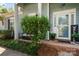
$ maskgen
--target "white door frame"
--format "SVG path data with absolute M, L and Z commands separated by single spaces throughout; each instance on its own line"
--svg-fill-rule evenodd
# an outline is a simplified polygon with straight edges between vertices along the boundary
M 69 27 L 68 31 L 69 29 L 68 34 L 69 35 L 68 38 L 60 37 L 58 37 L 58 30 L 57 33 L 57 37 L 55 38 L 60 39 L 66 39 L 71 40 L 71 14 L 74 14 L 74 24 L 72 25 L 76 24 L 76 8 L 73 8 L 75 9 L 71 9 L 62 11 L 53 12 L 53 29 L 54 27 L 54 22 L 56 20 L 56 27 L 58 25 L 57 21 L 58 23 L 58 19 L 56 19 L 54 20 L 54 14 L 57 18 L 61 15 L 69 15 L 69 22 L 68 20 L 69 24 L 68 27 Z
M 60 26 L 64 27 L 67 26 L 68 28 L 71 27 L 69 26 L 69 22 L 68 22 L 68 25 L 60 25 L 58 23 L 59 22 L 59 19 L 58 18 L 63 15 L 64 16 L 64 15 L 68 15 L 69 16 L 69 14 L 62 14 L 62 15 L 59 14 L 59 15 L 57 15 L 58 17 L 57 17 L 57 27 Z M 69 38 L 69 36 L 68 37 L 60 37 L 58 35 L 59 34 L 59 31 L 57 31 L 57 37 L 58 39 L 68 39 Z M 69 31 L 68 31 L 68 35 L 69 35 Z M 69 21 L 70 17 L 68 18 Z M 70 30 L 68 29 L 68 30 Z

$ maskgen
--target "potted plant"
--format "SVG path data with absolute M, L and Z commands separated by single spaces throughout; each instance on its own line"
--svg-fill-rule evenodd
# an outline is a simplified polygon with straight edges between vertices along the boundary
M 79 33 L 75 33 L 73 34 L 72 35 L 72 39 L 73 37 L 75 41 L 78 42 L 79 42 Z
M 50 33 L 50 39 L 55 39 L 56 35 L 56 33 Z

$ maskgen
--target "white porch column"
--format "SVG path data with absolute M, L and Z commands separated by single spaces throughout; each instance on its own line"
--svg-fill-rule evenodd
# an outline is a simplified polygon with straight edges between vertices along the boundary
M 14 23 L 14 39 L 18 39 L 18 19 L 19 21 L 18 14 L 18 7 L 16 3 L 15 5 L 15 13 L 14 18 L 15 16 Z
M 44 6 L 46 6 L 44 10 L 46 9 L 45 15 L 44 13 L 43 15 L 43 9 L 42 8 L 43 4 L 42 3 L 38 3 L 38 15 L 40 16 L 44 15 L 43 16 L 47 16 L 49 21 L 49 3 L 45 3 L 47 4 Z M 49 40 L 49 31 L 47 31 L 46 36 L 46 40 Z
M 49 18 L 49 3 L 47 3 L 47 16 L 49 21 L 50 21 Z M 49 40 L 49 31 L 47 31 L 46 39 Z
M 38 3 L 38 15 L 41 16 L 42 14 L 42 3 Z

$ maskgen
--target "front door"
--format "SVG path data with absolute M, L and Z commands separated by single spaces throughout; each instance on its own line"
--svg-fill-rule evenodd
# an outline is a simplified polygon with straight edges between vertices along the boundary
M 61 14 L 63 15 L 58 15 L 57 18 L 57 38 L 62 39 L 68 39 L 69 37 L 69 14 Z
M 60 39 L 65 39 L 69 40 L 71 37 L 71 27 L 73 21 L 74 22 L 75 17 L 74 19 L 75 15 L 72 11 L 70 14 L 67 10 L 67 12 L 65 11 L 66 12 L 60 11 L 62 12 L 57 12 L 53 13 L 54 18 L 53 16 L 53 18 L 54 22 L 53 20 L 54 24 L 53 22 L 54 28 L 52 28 L 58 31 L 56 31 L 57 37 L 55 38 Z M 73 14 L 73 19 L 72 17 Z M 71 22 L 71 20 L 72 20 L 72 21 Z M 73 23 L 73 24 L 74 24 L 75 23 Z

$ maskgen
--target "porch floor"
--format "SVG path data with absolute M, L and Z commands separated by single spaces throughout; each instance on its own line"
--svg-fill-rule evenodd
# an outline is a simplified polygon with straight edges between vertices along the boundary
M 55 41 L 49 40 L 49 41 L 46 41 L 46 40 L 45 41 L 42 41 L 42 45 L 44 46 L 39 49 L 39 55 L 43 55 L 43 54 L 46 55 L 46 52 L 47 52 L 47 55 L 56 55 L 57 54 L 58 56 L 75 56 L 76 55 L 76 56 L 79 56 L 79 44 L 70 44 L 70 43 L 60 42 L 56 40 Z M 45 47 L 44 47 L 45 46 Z M 56 51 L 56 52 L 55 51 Z M 55 52 L 55 53 L 54 53 Z M 44 53 L 45 53 L 45 54 Z
M 79 44 L 75 44 L 77 43 L 73 44 L 64 42 L 57 41 L 59 40 L 53 40 L 55 41 L 49 40 L 50 41 L 44 40 L 46 41 L 42 41 L 42 43 L 50 45 L 54 45 L 58 46 L 67 47 L 79 49 Z

